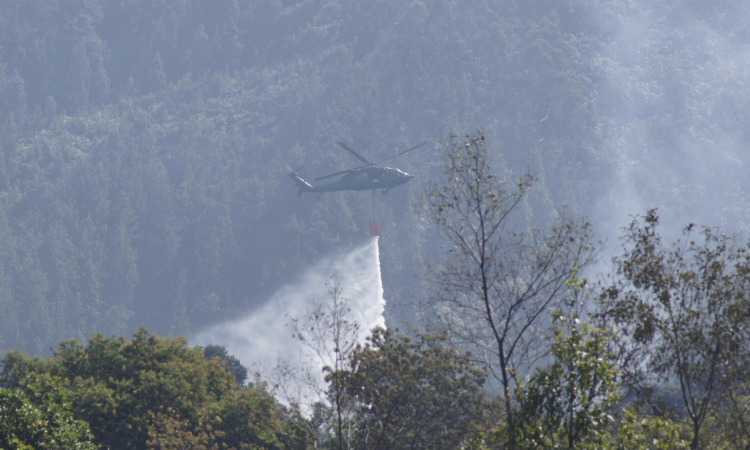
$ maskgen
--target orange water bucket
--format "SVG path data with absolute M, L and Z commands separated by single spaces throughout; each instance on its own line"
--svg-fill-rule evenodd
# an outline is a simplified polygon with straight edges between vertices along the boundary
M 369 226 L 369 230 L 370 236 L 380 236 L 381 230 L 380 224 L 378 223 L 370 223 Z

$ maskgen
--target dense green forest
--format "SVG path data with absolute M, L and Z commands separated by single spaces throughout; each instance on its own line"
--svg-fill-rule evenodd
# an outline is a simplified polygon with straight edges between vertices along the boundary
M 503 446 L 523 441 L 545 446 L 581 445 L 635 448 L 652 437 L 668 448 L 679 440 L 695 448 L 720 445 L 698 431 L 724 423 L 739 449 L 746 440 L 742 366 L 702 366 L 712 346 L 726 345 L 740 355 L 745 306 L 740 300 L 744 256 L 720 249 L 742 247 L 738 234 L 750 228 L 750 183 L 747 174 L 750 116 L 750 7 L 741 1 L 642 0 L 386 0 L 366 2 L 343 0 L 6 0 L 0 8 L 0 351 L 21 350 L 40 359 L 7 353 L 0 398 L 29 407 L 29 425 L 48 414 L 70 426 L 64 439 L 105 446 L 89 393 L 128 404 L 96 384 L 101 376 L 73 363 L 95 344 L 110 348 L 107 358 L 144 342 L 206 376 L 222 378 L 219 390 L 201 391 L 201 405 L 163 405 L 183 409 L 184 416 L 161 415 L 148 404 L 132 413 L 142 421 L 129 442 L 157 447 L 189 425 L 192 440 L 168 445 L 227 449 L 249 441 L 262 448 L 341 447 L 341 422 L 335 427 L 335 401 L 309 417 L 277 401 L 260 381 L 236 389 L 221 364 L 204 361 L 184 340 L 154 336 L 186 336 L 261 306 L 271 293 L 324 256 L 352 249 L 364 240 L 371 220 L 382 224 L 380 247 L 387 325 L 411 329 L 420 319 L 447 330 L 481 332 L 470 346 L 455 336 L 375 334 L 371 346 L 354 353 L 329 381 L 334 398 L 353 398 L 345 412 L 355 431 L 347 445 L 362 448 L 375 433 L 385 440 L 380 448 L 400 448 L 393 442 L 414 439 L 424 448 Z M 539 347 L 520 353 L 497 344 L 497 327 L 471 329 L 480 315 L 453 316 L 445 311 L 465 311 L 461 293 L 438 287 L 469 260 L 446 260 L 462 236 L 450 234 L 450 221 L 430 206 L 458 206 L 438 197 L 446 171 L 445 151 L 466 140 L 484 152 L 497 182 L 531 174 L 516 190 L 499 190 L 494 198 L 513 203 L 515 240 L 496 242 L 519 270 L 488 273 L 505 279 L 491 290 L 464 286 L 488 302 L 495 294 L 533 303 L 543 319 L 527 327 L 545 329 Z M 423 394 L 439 405 L 451 388 L 467 393 L 457 416 L 439 419 L 461 427 L 426 433 L 442 442 L 391 434 L 369 408 L 379 399 L 356 397 L 391 376 L 374 368 L 391 347 L 440 359 L 423 370 L 451 364 L 452 377 L 429 379 L 448 390 Z M 386 195 L 353 192 L 297 197 L 287 166 L 309 179 L 357 165 L 335 142 L 344 141 L 374 161 L 426 140 L 431 144 L 392 162 L 416 178 Z M 565 391 L 587 372 L 597 379 L 574 435 L 565 433 L 556 413 L 567 408 L 545 393 Z M 678 322 L 695 333 L 672 336 L 663 320 L 670 299 L 687 298 L 685 292 L 709 292 L 718 278 L 725 289 L 691 306 Z M 635 343 L 698 342 L 677 366 L 655 354 L 638 353 Z M 259 429 L 210 422 L 239 408 L 258 410 Z M 698 332 L 695 313 L 718 304 L 710 320 L 737 332 Z M 518 287 L 540 273 L 555 281 L 525 298 Z M 575 345 L 603 355 L 604 366 L 570 356 Z M 416 419 L 432 414 L 427 403 L 418 414 L 403 412 L 402 420 L 423 431 L 431 429 Z M 655 254 L 685 277 L 678 280 L 658 273 Z M 620 425 L 594 426 L 587 418 L 612 414 Z M 474 344 L 485 350 L 485 360 L 459 357 Z M 711 226 L 704 233 L 680 234 L 690 221 Z M 553 272 L 534 272 L 543 255 L 548 256 Z M 679 399 L 678 384 L 701 387 Z M 141 376 L 135 368 L 119 379 L 126 384 Z M 610 271 L 614 280 L 582 283 Z M 28 379 L 11 379 L 16 362 Z M 718 386 L 732 395 L 714 399 Z M 699 270 L 679 265 L 692 260 Z M 619 357 L 642 364 L 629 367 Z M 569 385 L 544 384 L 568 379 Z
M 303 167 L 302 176 L 312 177 L 353 166 L 352 158 L 334 144 L 343 140 L 377 159 L 418 143 L 482 128 L 492 146 L 498 172 L 530 171 L 539 179 L 526 201 L 529 223 L 543 228 L 559 211 L 588 216 L 602 237 L 614 240 L 629 216 L 658 205 L 663 218 L 680 227 L 690 220 L 742 230 L 749 224 L 747 179 L 743 174 L 748 117 L 747 8 L 742 2 L 663 1 L 654 3 L 582 1 L 381 1 L 367 4 L 345 1 L 156 1 L 12 1 L 0 4 L 0 226 L 4 244 L 0 250 L 0 346 L 39 353 L 68 337 L 86 338 L 92 332 L 125 333 L 144 323 L 157 333 L 185 334 L 257 305 L 271 290 L 319 257 L 359 243 L 373 214 L 367 193 L 344 193 L 297 199 L 284 167 Z M 417 180 L 376 200 L 375 219 L 383 224 L 382 256 L 389 322 L 413 315 L 413 300 L 425 292 L 415 278 L 425 257 L 438 247 L 434 232 L 412 208 L 422 194 L 421 183 L 440 173 L 434 146 L 394 162 Z
M 0 446 L 11 449 L 181 448 L 210 449 L 604 449 L 746 448 L 750 439 L 747 365 L 750 361 L 750 244 L 736 235 L 728 236 L 706 226 L 697 232 L 691 224 L 683 231 L 685 243 L 663 243 L 656 209 L 634 219 L 624 235 L 625 249 L 614 261 L 619 276 L 609 284 L 593 285 L 579 274 L 591 261 L 587 225 L 563 220 L 540 240 L 517 238 L 518 232 L 494 232 L 506 228 L 508 216 L 518 210 L 530 184 L 522 180 L 516 190 L 485 170 L 487 155 L 481 135 L 454 144 L 448 159 L 456 163 L 446 172 L 462 180 L 431 193 L 430 210 L 447 240 L 484 236 L 483 240 L 456 247 L 440 266 L 442 294 L 437 303 L 453 306 L 451 313 L 435 317 L 431 328 L 439 333 L 417 332 L 410 337 L 394 329 L 374 328 L 364 344 L 357 342 L 356 314 L 339 291 L 331 290 L 332 306 L 313 310 L 291 329 L 298 339 L 314 346 L 324 341 L 334 345 L 317 401 L 306 404 L 287 389 L 289 380 L 305 374 L 286 372 L 270 385 L 257 374 L 248 384 L 248 370 L 222 346 L 190 347 L 184 338 L 161 338 L 140 327 L 131 339 L 93 334 L 85 345 L 74 339 L 61 342 L 50 357 L 30 357 L 14 349 L 0 360 Z M 461 213 L 467 208 L 486 213 L 473 217 Z

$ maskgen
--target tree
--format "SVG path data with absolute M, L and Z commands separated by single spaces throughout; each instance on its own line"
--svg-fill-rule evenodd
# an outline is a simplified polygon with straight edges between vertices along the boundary
M 289 414 L 275 400 L 262 384 L 239 389 L 226 364 L 217 358 L 206 359 L 202 348 L 189 348 L 184 338 L 160 339 L 141 327 L 130 341 L 121 337 L 92 336 L 86 346 L 74 341 L 63 342 L 50 359 L 29 358 L 17 352 L 10 352 L 3 359 L 3 369 L 0 375 L 0 388 L 21 388 L 30 375 L 58 377 L 76 418 L 84 419 L 89 423 L 97 444 L 113 449 L 150 448 L 257 448 L 276 449 L 287 448 L 302 449 L 307 447 L 306 438 L 297 432 L 299 418 Z
M 218 358 L 226 363 L 235 380 L 238 387 L 243 387 L 248 378 L 248 371 L 235 356 L 229 354 L 224 346 L 210 344 L 204 348 L 204 355 L 207 359 Z
M 613 435 L 607 448 L 614 450 L 671 450 L 688 448 L 688 442 L 680 438 L 679 425 L 668 418 L 658 417 L 648 414 L 644 414 L 630 408 L 622 408 L 619 420 L 613 424 Z
M 571 289 L 572 295 L 559 301 L 552 314 L 552 327 L 554 334 L 549 364 L 536 369 L 526 382 L 516 379 L 515 398 L 516 402 L 515 421 L 495 427 L 491 432 L 485 430 L 467 441 L 467 448 L 487 448 L 488 443 L 501 448 L 535 449 L 552 448 L 557 449 L 608 448 L 612 432 L 614 407 L 619 398 L 614 363 L 608 348 L 608 336 L 604 330 L 592 327 L 582 321 L 588 302 L 587 279 L 578 279 L 578 274 L 576 270 L 566 282 Z
M 82 420 L 75 419 L 64 392 L 59 386 L 59 380 L 47 377 L 42 377 L 32 374 L 24 378 L 23 384 L 13 389 L 0 387 L 0 448 L 11 450 L 30 450 L 34 449 L 55 450 L 94 450 L 98 446 L 94 443 L 88 424 Z
M 304 367 L 294 368 L 281 365 L 276 368 L 277 390 L 288 401 L 298 407 L 306 407 L 312 411 L 314 416 L 328 416 L 328 420 L 322 420 L 316 428 L 306 430 L 311 437 L 327 441 L 332 437 L 335 441 L 334 445 L 341 450 L 351 447 L 350 401 L 343 378 L 344 374 L 349 367 L 351 355 L 359 348 L 362 331 L 359 323 L 355 320 L 342 291 L 340 274 L 335 272 L 326 284 L 331 300 L 329 304 L 321 303 L 313 299 L 306 315 L 301 318 L 292 318 L 293 336 L 304 344 L 314 355 L 315 361 L 305 361 L 308 365 Z M 324 377 L 322 381 L 318 376 L 321 364 Z M 298 392 L 291 392 L 292 384 L 297 384 Z
M 607 428 L 611 420 L 612 408 L 619 399 L 615 368 L 608 347 L 608 336 L 604 330 L 592 327 L 581 321 L 580 313 L 584 306 L 582 302 L 571 299 L 571 303 L 575 301 L 577 305 L 571 305 L 567 312 L 561 309 L 555 311 L 553 321 L 555 335 L 551 350 L 552 362 L 547 367 L 535 371 L 526 385 L 517 382 L 517 396 L 519 404 L 519 426 L 504 433 L 516 448 L 602 448 L 607 438 Z M 570 284 L 582 289 L 586 280 L 579 281 L 571 277 Z
M 567 290 L 566 282 L 575 270 L 583 270 L 594 258 L 594 249 L 590 242 L 588 223 L 577 224 L 561 216 L 547 234 L 529 227 L 518 217 L 525 196 L 531 188 L 533 179 L 530 175 L 524 175 L 515 183 L 492 174 L 488 160 L 489 155 L 482 132 L 461 141 L 454 135 L 445 146 L 446 180 L 442 186 L 432 185 L 427 197 L 426 209 L 448 246 L 440 266 L 429 271 L 428 279 L 437 287 L 434 304 L 439 318 L 452 338 L 476 351 L 478 359 L 487 366 L 501 387 L 509 422 L 514 423 L 511 395 L 516 376 L 522 375 L 539 362 L 549 348 L 542 326 L 549 322 L 549 307 L 562 291 Z
M 419 336 L 414 340 L 397 331 L 376 328 L 365 346 L 356 350 L 351 356 L 350 368 L 338 374 L 352 403 L 353 425 L 354 430 L 349 449 L 417 449 L 456 448 L 466 437 L 480 429 L 486 424 L 493 408 L 482 390 L 487 372 L 476 368 L 458 351 L 443 346 L 444 338 L 427 335 Z
M 656 229 L 659 221 L 656 211 L 652 209 L 642 218 L 635 218 L 625 231 L 623 256 L 614 259 L 619 278 L 600 295 L 601 318 L 617 337 L 615 342 L 621 376 L 626 386 L 659 417 L 669 417 L 675 413 L 689 424 L 690 445 L 694 450 L 702 446 L 702 428 L 710 414 L 723 403 L 721 393 L 731 393 L 746 377 L 745 373 L 750 361 L 750 266 L 749 245 L 736 236 L 727 236 L 707 227 L 703 228 L 699 237 L 694 236 L 694 224 L 689 224 L 683 231 L 683 238 L 668 246 L 663 243 Z M 663 387 L 667 383 L 675 383 L 677 395 L 668 398 Z
M 702 439 L 706 448 L 729 448 L 738 450 L 750 448 L 750 378 L 746 376 L 732 389 L 727 389 L 720 392 L 722 407 L 712 410 L 703 427 L 711 431 L 710 435 Z

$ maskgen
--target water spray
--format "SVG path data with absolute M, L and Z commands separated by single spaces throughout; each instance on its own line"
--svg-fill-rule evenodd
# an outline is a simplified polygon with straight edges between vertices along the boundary
M 324 306 L 331 301 L 327 283 L 334 273 L 338 274 L 341 295 L 347 303 L 351 316 L 359 325 L 358 342 L 363 343 L 373 327 L 385 325 L 383 314 L 385 303 L 380 268 L 378 238 L 375 234 L 367 243 L 341 256 L 326 258 L 309 269 L 296 280 L 277 290 L 260 308 L 249 313 L 244 317 L 219 324 L 198 333 L 190 339 L 192 345 L 221 344 L 244 365 L 259 373 L 266 379 L 282 363 L 290 370 L 303 371 L 313 366 L 311 373 L 316 372 L 321 384 L 323 379 L 322 368 L 325 356 L 318 355 L 293 335 L 293 321 L 305 316 L 315 304 Z

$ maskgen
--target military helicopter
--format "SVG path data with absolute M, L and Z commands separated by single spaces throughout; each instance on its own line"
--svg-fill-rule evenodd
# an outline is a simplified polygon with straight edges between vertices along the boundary
M 302 169 L 292 170 L 289 176 L 299 189 L 298 197 L 306 192 L 319 193 L 350 190 L 359 191 L 382 189 L 382 193 L 386 194 L 388 190 L 406 183 L 414 177 L 398 169 L 387 167 L 381 167 L 377 165 L 424 146 L 427 141 L 389 157 L 376 162 L 371 162 L 340 141 L 336 143 L 364 164 L 361 166 L 323 176 L 314 180 L 318 181 L 341 175 L 341 178 L 333 182 L 313 185 L 300 177 L 297 172 Z

